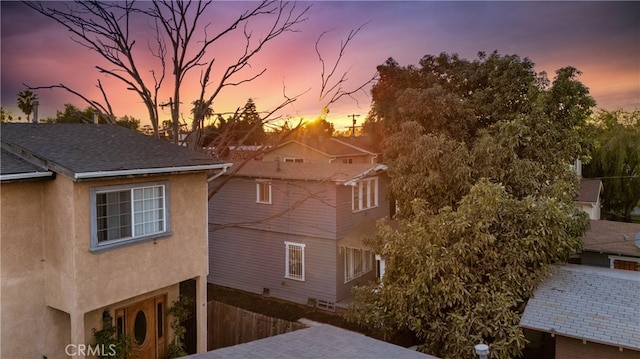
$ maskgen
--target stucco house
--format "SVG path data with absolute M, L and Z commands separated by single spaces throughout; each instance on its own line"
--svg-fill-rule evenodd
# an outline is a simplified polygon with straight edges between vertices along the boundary
M 180 293 L 180 283 L 195 281 L 196 291 L 197 351 L 206 351 L 207 207 L 207 171 L 215 172 L 231 165 L 116 125 L 62 124 L 3 124 L 0 129 L 2 149 L 0 180 L 1 204 L 0 240 L 1 254 L 0 308 L 1 312 L 1 358 L 41 358 L 82 357 L 89 352 L 83 347 L 94 342 L 93 330 L 102 330 L 105 323 L 113 325 L 117 331 L 133 338 L 134 358 L 163 358 L 172 339 L 167 309 Z
M 253 161 L 246 164 L 211 200 L 209 206 L 210 231 L 209 236 L 210 283 L 274 297 L 293 302 L 312 305 L 327 310 L 334 310 L 349 299 L 351 286 L 365 283 L 376 278 L 376 260 L 373 252 L 361 242 L 362 237 L 375 232 L 375 220 L 389 215 L 390 206 L 385 190 L 387 183 L 386 166 L 379 164 L 356 164 L 302 163 L 275 161 Z
M 272 161 L 279 160 L 283 162 L 327 163 L 339 164 L 366 163 L 370 164 L 379 162 L 379 156 L 368 142 L 368 138 L 364 137 L 343 138 L 331 137 L 306 137 L 302 138 L 289 140 L 266 152 L 263 156 L 263 161 Z

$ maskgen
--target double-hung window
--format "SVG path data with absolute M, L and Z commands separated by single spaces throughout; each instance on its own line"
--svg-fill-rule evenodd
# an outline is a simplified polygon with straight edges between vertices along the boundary
M 379 206 L 378 205 L 378 177 L 373 177 L 357 181 L 352 187 L 352 207 L 353 211 L 359 211 Z
M 271 182 L 267 180 L 257 180 L 256 185 L 256 202 L 264 204 L 272 204 L 272 190 Z
M 167 182 L 156 182 L 92 188 L 91 193 L 91 250 L 106 248 L 119 244 L 134 242 L 141 240 L 155 238 L 169 233 L 167 205 L 168 201 L 167 190 L 168 186 Z
M 346 247 L 342 247 L 342 251 L 344 256 L 344 265 L 345 283 L 346 283 L 371 271 L 373 267 L 373 254 L 370 250 Z
M 305 280 L 305 256 L 304 254 L 305 244 L 296 243 L 290 242 L 285 242 L 285 278 L 293 279 L 303 281 Z

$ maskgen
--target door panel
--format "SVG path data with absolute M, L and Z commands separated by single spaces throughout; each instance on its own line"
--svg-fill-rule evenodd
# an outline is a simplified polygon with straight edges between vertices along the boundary
M 133 342 L 132 353 L 131 359 L 155 359 L 164 355 L 164 313 L 158 313 L 158 309 L 163 312 L 164 303 L 164 297 L 151 298 L 131 305 L 124 309 L 125 333 L 130 336 Z M 163 303 L 163 305 L 158 306 L 157 303 Z M 163 328 L 158 328 L 159 324 Z

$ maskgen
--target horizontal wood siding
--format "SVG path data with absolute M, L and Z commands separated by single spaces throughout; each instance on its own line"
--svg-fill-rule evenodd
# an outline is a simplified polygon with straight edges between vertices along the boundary
M 375 226 L 375 222 L 379 219 L 390 216 L 390 204 L 389 197 L 387 193 L 387 185 L 388 179 L 385 174 L 377 175 L 378 179 L 379 202 L 378 207 L 355 212 L 352 209 L 352 190 L 350 186 L 337 186 L 336 191 L 337 192 L 338 204 L 336 211 L 337 224 L 337 238 L 343 238 L 355 226 L 359 225 L 363 222 L 370 222 L 372 226 Z
M 238 289 L 254 293 L 262 294 L 264 288 L 268 288 L 270 296 L 306 305 L 309 297 L 332 302 L 336 302 L 336 244 L 334 240 L 277 233 L 246 228 L 228 227 L 220 230 L 212 230 L 209 235 L 209 255 L 210 270 L 208 281 L 214 284 Z M 285 278 L 285 241 L 305 243 L 305 282 Z
M 336 202 L 335 193 L 336 185 L 331 182 L 299 181 L 272 181 L 272 204 L 266 204 L 256 203 L 256 180 L 251 178 L 242 178 L 238 177 L 233 179 L 222 188 L 211 200 L 209 206 L 209 224 L 226 225 L 234 224 L 249 228 L 273 232 L 287 233 L 302 236 L 309 236 L 336 239 Z

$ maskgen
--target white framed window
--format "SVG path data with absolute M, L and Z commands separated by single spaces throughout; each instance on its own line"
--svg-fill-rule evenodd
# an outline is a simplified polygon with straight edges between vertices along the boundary
M 90 192 L 91 200 L 91 250 L 107 249 L 120 244 L 126 244 L 169 234 L 167 182 L 155 182 L 91 188 Z
M 305 255 L 304 251 L 305 247 L 305 244 L 290 242 L 285 242 L 285 278 L 287 278 L 301 281 L 305 281 Z
M 367 273 L 373 269 L 373 260 L 374 256 L 372 251 L 358 248 L 342 247 L 342 250 L 344 262 L 344 273 L 345 277 L 344 282 L 346 283 Z
M 268 204 L 272 204 L 272 189 L 271 182 L 267 180 L 257 180 L 256 185 L 256 203 Z
M 352 209 L 354 212 L 376 207 L 378 206 L 379 197 L 378 192 L 378 177 L 372 177 L 355 182 L 352 188 Z

